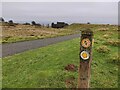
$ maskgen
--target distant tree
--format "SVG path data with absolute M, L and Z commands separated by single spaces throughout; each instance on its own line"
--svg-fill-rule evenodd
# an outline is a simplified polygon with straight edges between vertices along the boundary
M 27 23 L 27 22 L 22 25 L 30 25 L 30 23 Z
M 49 28 L 49 24 L 47 24 L 47 28 Z
M 90 24 L 90 22 L 87 22 L 87 24 Z
M 53 28 L 55 28 L 55 25 L 52 21 L 51 26 Z
M 36 22 L 34 21 L 30 22 L 33 24 L 31 25 L 36 25 Z
M 53 26 L 55 24 L 52 22 L 51 26 Z
M 13 20 L 11 20 L 7 21 L 11 24 L 13 24 Z
M 9 20 L 8 22 L 10 26 L 14 26 L 14 24 L 13 20 Z
M 5 21 L 1 16 L 0 18 L 0 22 L 4 22 Z

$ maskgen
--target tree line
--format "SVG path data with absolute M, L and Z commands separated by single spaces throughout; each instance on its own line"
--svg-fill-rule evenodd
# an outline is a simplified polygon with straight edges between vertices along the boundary
M 5 21 L 6 20 L 2 17 L 0 17 L 0 22 L 3 23 L 7 23 L 12 26 L 16 25 L 14 24 L 18 24 L 19 23 L 14 23 L 14 21 L 12 20 L 7 21 L 9 22 Z M 25 22 L 27 23 L 23 23 L 23 25 L 32 25 L 39 26 L 43 26 L 41 24 L 37 23 L 34 21 L 30 22 L 32 23 Z
M 64 22 L 57 22 L 57 24 L 51 23 L 51 27 L 54 28 L 65 28 L 63 27 L 70 25 Z M 20 23 L 14 23 L 14 21 L 13 20 L 9 20 L 7 23 L 2 16 L 1 18 L 0 16 L 0 22 L 5 23 L 10 26 L 14 26 L 18 24 Z M 23 23 L 23 25 L 31 25 L 39 27 L 42 27 L 40 26 L 44 27 L 44 23 L 42 26 L 40 23 L 36 23 L 35 21 L 31 21 L 31 23 L 25 22 L 27 23 Z M 50 27 L 48 23 L 46 26 L 48 29 Z M 87 24 L 90 24 L 90 22 L 87 22 Z
M 57 24 L 51 23 L 51 27 L 54 28 L 62 28 L 68 25 L 67 23 L 61 22 L 57 22 Z M 15 26 L 17 24 L 19 23 L 14 23 L 13 20 L 9 20 L 7 23 L 2 16 L 1 18 L 0 16 L 0 22 L 5 23 L 6 23 L 11 26 Z M 32 25 L 42 27 L 40 26 L 44 27 L 44 24 L 42 25 L 38 23 L 34 22 L 36 21 L 31 21 L 31 23 L 25 22 L 27 23 L 23 23 L 23 25 Z M 48 23 L 46 26 L 48 29 L 50 27 Z

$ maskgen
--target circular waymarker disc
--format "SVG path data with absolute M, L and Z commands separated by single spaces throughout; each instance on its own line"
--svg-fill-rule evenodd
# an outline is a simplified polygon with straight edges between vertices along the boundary
M 83 60 L 85 60 L 89 59 L 90 56 L 88 52 L 86 51 L 82 51 L 80 55 Z
M 81 42 L 83 47 L 88 48 L 89 47 L 91 43 L 89 39 L 87 38 L 86 38 L 81 41 L 83 42 Z

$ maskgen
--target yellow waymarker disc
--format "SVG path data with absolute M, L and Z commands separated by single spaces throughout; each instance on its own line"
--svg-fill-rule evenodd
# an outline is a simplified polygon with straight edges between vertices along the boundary
M 81 54 L 81 58 L 85 60 L 89 58 L 89 53 L 86 51 L 82 51 Z
M 89 47 L 91 43 L 89 39 L 87 38 L 86 38 L 81 41 L 83 42 L 81 42 L 83 47 L 88 48 Z

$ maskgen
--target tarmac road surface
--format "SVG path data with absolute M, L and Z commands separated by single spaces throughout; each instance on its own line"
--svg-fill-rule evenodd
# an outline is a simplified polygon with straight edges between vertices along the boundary
M 27 41 L 14 43 L 3 44 L 1 45 L 0 43 L 0 47 L 2 47 L 2 56 L 1 54 L 0 58 L 13 55 L 19 53 L 29 50 L 37 48 L 44 47 L 48 45 L 53 44 L 64 41 L 79 37 L 80 37 L 80 34 L 72 34 L 74 35 L 61 36 L 52 38 L 40 39 L 31 41 Z

